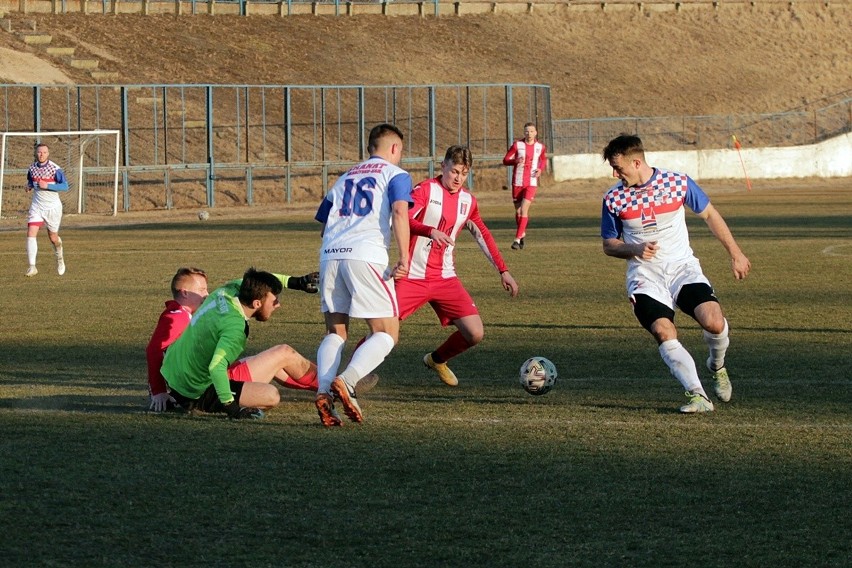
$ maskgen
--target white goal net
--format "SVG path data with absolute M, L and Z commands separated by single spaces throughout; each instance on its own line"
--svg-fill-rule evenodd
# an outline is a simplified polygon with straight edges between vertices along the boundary
M 91 131 L 48 132 L 5 132 L 0 135 L 0 150 L 2 157 L 0 164 L 0 216 L 9 218 L 25 216 L 29 208 L 31 194 L 27 192 L 27 171 L 35 159 L 36 145 L 47 144 L 50 154 L 49 159 L 62 168 L 69 186 L 68 192 L 60 192 L 64 214 L 101 214 L 116 215 L 118 208 L 118 186 L 120 135 L 119 130 L 95 130 Z

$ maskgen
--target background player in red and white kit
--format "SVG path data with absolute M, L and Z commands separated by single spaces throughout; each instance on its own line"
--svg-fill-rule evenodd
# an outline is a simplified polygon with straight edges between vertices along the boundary
M 161 371 L 165 350 L 178 339 L 190 323 L 192 316 L 208 296 L 208 281 L 206 273 L 201 269 L 190 267 L 179 268 L 171 281 L 172 300 L 167 301 L 146 349 L 147 364 L 150 399 L 149 409 L 156 412 L 163 412 L 176 400 L 169 394 L 167 385 Z M 275 380 L 284 387 L 316 391 L 316 365 L 306 359 L 289 346 L 279 345 L 251 357 L 245 358 L 235 363 L 228 369 L 229 379 L 237 381 L 256 380 Z M 317 272 L 300 277 L 285 277 L 287 288 L 302 290 L 309 293 L 317 293 Z M 238 372 L 243 365 L 249 365 L 248 372 Z
M 530 206 L 535 197 L 540 176 L 546 169 L 546 149 L 543 143 L 537 141 L 537 130 L 534 123 L 529 122 L 524 125 L 524 138 L 515 141 L 509 149 L 503 160 L 503 164 L 507 166 L 513 166 L 512 179 L 512 198 L 515 206 L 516 236 L 510 248 L 517 250 L 524 248 L 525 244 L 524 240 L 528 223 Z
M 315 404 L 322 423 L 326 428 L 342 424 L 334 409 L 334 398 L 339 399 L 348 418 L 355 422 L 363 422 L 363 416 L 354 390 L 360 380 L 383 361 L 397 343 L 399 332 L 398 308 L 393 279 L 406 275 L 409 265 L 409 208 L 411 189 L 411 176 L 399 166 L 402 158 L 403 133 L 391 124 L 381 124 L 370 130 L 368 146 L 369 159 L 353 167 L 336 181 L 321 204 L 315 218 L 324 225 L 320 261 L 321 310 L 324 314 L 327 332 L 318 349 L 317 358 L 319 386 Z M 349 363 L 341 373 L 337 373 L 348 333 L 349 317 L 363 318 L 372 334 L 356 348 Z M 391 267 L 388 260 L 392 233 L 400 253 L 399 260 Z
M 741 251 L 724 220 L 698 185 L 686 175 L 653 168 L 646 163 L 641 139 L 637 136 L 621 135 L 608 142 L 603 153 L 619 183 L 609 189 L 603 199 L 601 232 L 604 254 L 627 260 L 627 292 L 637 319 L 657 340 L 660 354 L 672 374 L 684 386 L 689 403 L 679 408 L 682 413 L 710 412 L 714 409 L 701 384 L 694 360 L 679 341 L 674 321 L 674 306 L 700 323 L 709 352 L 707 366 L 713 376 L 715 392 L 719 401 L 728 402 L 733 391 L 725 364 L 726 351 L 729 344 L 728 324 L 712 288 L 690 246 L 685 217 L 685 205 L 702 218 L 730 256 L 735 279 L 744 279 L 750 271 L 750 261 Z
M 407 276 L 397 280 L 397 294 L 402 321 L 428 302 L 433 307 L 443 327 L 452 324 L 458 329 L 434 351 L 424 356 L 424 364 L 435 371 L 444 383 L 455 387 L 459 382 L 446 362 L 482 341 L 484 334 L 483 324 L 476 305 L 456 274 L 454 257 L 455 239 L 463 228 L 469 230 L 487 258 L 499 273 L 502 287 L 514 297 L 518 294 L 518 286 L 508 269 L 490 232 L 480 215 L 476 199 L 464 185 L 473 162 L 471 151 L 465 146 L 450 146 L 446 152 L 440 176 L 420 182 L 411 193 L 414 204 L 409 213 L 412 236 L 410 247 L 410 267 Z
M 26 272 L 27 277 L 35 276 L 38 272 L 36 265 L 38 246 L 36 237 L 41 226 L 46 225 L 49 238 L 55 252 L 58 274 L 63 275 L 66 270 L 63 251 L 62 241 L 58 233 L 61 222 L 63 209 L 58 192 L 68 191 L 69 187 L 63 171 L 57 164 L 49 160 L 49 147 L 44 143 L 36 145 L 36 160 L 29 168 L 27 174 L 27 191 L 33 191 L 33 196 L 28 215 L 26 249 L 29 266 Z

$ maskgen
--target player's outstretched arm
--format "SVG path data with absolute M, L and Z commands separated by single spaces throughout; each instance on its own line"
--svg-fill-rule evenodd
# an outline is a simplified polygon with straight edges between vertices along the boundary
M 699 215 L 707 224 L 711 232 L 722 244 L 730 256 L 734 277 L 739 280 L 746 278 L 750 271 L 751 267 L 750 261 L 744 254 L 738 245 L 724 219 L 718 212 L 712 204 L 708 204 L 705 208 Z
M 313 272 L 300 277 L 295 277 L 291 276 L 288 278 L 286 288 L 294 290 L 300 290 L 311 294 L 318 293 L 319 272 Z

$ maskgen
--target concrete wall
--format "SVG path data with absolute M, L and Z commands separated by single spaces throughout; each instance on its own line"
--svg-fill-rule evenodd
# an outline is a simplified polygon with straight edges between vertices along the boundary
M 286 0 L 275 2 L 256 2 L 246 0 L 246 13 L 252 15 L 343 15 L 381 14 L 391 16 L 457 16 L 488 13 L 510 14 L 529 13 L 558 15 L 581 11 L 599 11 L 616 13 L 635 12 L 645 13 L 694 10 L 754 9 L 757 5 L 782 6 L 791 10 L 797 5 L 809 5 L 825 8 L 847 7 L 850 0 L 438 0 L 437 4 L 432 0 L 360 0 L 356 3 L 340 0 L 338 6 L 327 0 L 323 2 L 303 0 L 288 4 Z M 0 0 L 0 14 L 12 12 L 36 14 L 42 13 L 137 14 L 240 14 L 239 3 L 210 0 L 198 0 L 193 7 L 191 0 L 105 0 L 33 0 Z
M 741 149 L 742 163 L 736 149 L 654 152 L 648 150 L 646 158 L 650 165 L 685 173 L 696 179 L 734 179 L 743 177 L 743 163 L 749 178 L 756 179 L 825 177 L 852 177 L 852 134 L 847 134 L 813 145 L 792 147 Z M 589 179 L 610 178 L 612 171 L 599 154 L 581 154 L 552 157 L 554 180 Z

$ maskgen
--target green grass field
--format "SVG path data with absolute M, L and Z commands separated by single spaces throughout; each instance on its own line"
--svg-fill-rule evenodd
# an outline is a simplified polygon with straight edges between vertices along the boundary
M 207 222 L 166 222 L 63 229 L 68 273 L 58 278 L 46 236 L 40 235 L 39 276 L 26 280 L 23 227 L 0 233 L 3 326 L 0 335 L 0 561 L 7 566 L 241 566 L 356 567 L 444 566 L 499 567 L 606 566 L 849 566 L 852 540 L 852 392 L 850 385 L 852 330 L 852 187 L 825 195 L 821 188 L 710 193 L 754 266 L 746 282 L 733 280 L 724 251 L 697 217 L 690 220 L 693 246 L 717 291 L 732 327 L 728 362 L 735 398 L 709 415 L 681 416 L 682 391 L 659 358 L 653 339 L 636 324 L 624 295 L 624 262 L 602 255 L 598 230 L 600 202 L 543 200 L 534 205 L 526 251 L 507 250 L 513 234 L 512 211 L 504 195 L 484 200 L 483 211 L 521 287 L 521 297 L 509 299 L 469 235 L 460 239 L 457 264 L 486 322 L 486 340 L 452 364 L 462 384 L 453 390 L 432 377 L 419 360 L 447 336 L 430 310 L 421 311 L 403 325 L 401 343 L 378 370 L 383 380 L 362 401 L 366 422 L 331 430 L 321 428 L 309 392 L 283 391 L 285 401 L 261 422 L 230 422 L 218 417 L 147 413 L 144 348 L 168 293 L 168 282 L 178 265 L 198 265 L 209 272 L 212 288 L 252 266 L 299 275 L 317 268 L 318 227 L 306 210 L 252 222 L 217 216 Z M 248 354 L 285 341 L 312 358 L 323 332 L 316 296 L 284 291 L 281 308 L 269 323 L 253 323 Z M 561 373 L 553 392 L 531 397 L 516 384 L 519 365 L 530 355 L 546 355 Z M 701 329 L 678 313 L 682 341 L 694 356 L 709 389 Z

